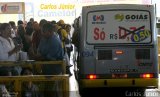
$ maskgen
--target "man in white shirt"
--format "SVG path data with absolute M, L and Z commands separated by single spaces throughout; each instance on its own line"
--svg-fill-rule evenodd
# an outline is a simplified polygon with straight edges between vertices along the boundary
M 16 52 L 12 54 L 9 54 L 9 52 L 13 50 L 15 47 L 15 46 L 11 38 L 8 38 L 8 40 L 1 36 L 0 37 L 0 60 L 3 61 L 1 60 L 6 61 L 16 61 L 17 59 L 16 55 L 17 53 Z
M 17 59 L 17 52 L 21 50 L 20 49 L 22 48 L 22 45 L 18 45 L 16 48 L 13 41 L 10 37 L 11 37 L 11 27 L 9 23 L 3 23 L 2 25 L 1 23 L 0 30 L 1 34 L 0 39 L 0 61 L 16 61 Z M 6 66 L 0 66 L 0 73 L 5 73 L 1 71 L 5 71 L 6 68 L 6 73 L 7 73 L 6 75 L 10 74 L 9 72 L 11 68 Z

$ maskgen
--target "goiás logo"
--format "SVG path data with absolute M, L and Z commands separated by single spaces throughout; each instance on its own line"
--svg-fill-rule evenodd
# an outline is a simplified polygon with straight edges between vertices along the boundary
M 92 24 L 106 24 L 106 22 L 104 20 L 104 15 L 93 15 L 93 20 Z
M 148 15 L 146 14 L 129 14 L 125 15 L 121 14 L 116 14 L 115 16 L 115 20 L 120 21 L 144 21 L 148 20 Z
M 119 21 L 123 21 L 124 19 L 124 15 L 122 14 L 116 14 L 115 17 L 115 19 Z

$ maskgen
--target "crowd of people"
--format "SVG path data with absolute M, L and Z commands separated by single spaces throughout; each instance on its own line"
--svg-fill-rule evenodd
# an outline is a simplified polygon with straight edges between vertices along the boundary
M 21 52 L 26 52 L 29 60 L 51 61 L 56 60 L 66 60 L 66 65 L 67 63 L 66 69 L 68 70 L 66 70 L 70 77 L 72 74 L 70 71 L 70 67 L 73 65 L 70 62 L 71 51 L 73 50 L 73 44 L 71 43 L 77 42 L 76 38 L 78 34 L 74 32 L 77 32 L 76 27 L 77 27 L 76 18 L 75 20 L 73 24 L 74 25 L 66 24 L 64 20 L 60 20 L 56 22 L 55 20 L 51 21 L 48 21 L 44 19 L 40 20 L 40 22 L 39 23 L 32 18 L 27 22 L 24 22 L 20 20 L 17 22 L 17 26 L 14 21 L 10 21 L 9 23 L 0 23 L 0 61 L 17 61 L 21 60 L 20 53 Z M 61 65 L 57 64 L 56 65 L 52 65 L 52 64 L 48 65 L 42 64 L 39 72 L 34 72 L 35 74 L 50 75 L 57 75 L 62 74 L 62 70 Z M 0 66 L 0 76 L 15 76 L 22 75 L 24 74 L 24 70 L 25 68 L 18 66 L 10 66 L 12 67 L 6 66 Z M 73 25 L 74 31 L 72 36 L 71 34 L 71 29 Z M 37 95 L 35 96 L 28 96 L 31 97 L 38 97 Z M 74 44 L 76 47 L 78 46 Z M 25 97 L 27 96 L 22 96 Z

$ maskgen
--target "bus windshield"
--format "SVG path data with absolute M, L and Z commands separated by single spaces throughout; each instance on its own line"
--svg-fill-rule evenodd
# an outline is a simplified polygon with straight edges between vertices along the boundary
M 88 12 L 86 22 L 86 40 L 88 44 L 129 44 L 145 44 L 143 43 L 150 44 L 152 41 L 152 27 L 150 12 L 146 10 L 140 10 L 122 9 L 116 10 L 112 9 L 114 10 L 107 10 L 101 11 L 103 10 L 98 11 L 94 11 Z

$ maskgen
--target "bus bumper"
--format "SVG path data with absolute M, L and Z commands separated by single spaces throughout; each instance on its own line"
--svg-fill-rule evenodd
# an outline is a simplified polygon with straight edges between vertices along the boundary
M 88 79 L 84 79 L 80 81 L 80 84 L 82 88 L 90 88 L 105 87 L 135 87 L 150 88 L 158 88 L 158 78 L 154 78 L 146 79 L 139 78 L 135 79 L 96 79 L 92 80 Z

